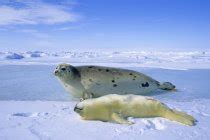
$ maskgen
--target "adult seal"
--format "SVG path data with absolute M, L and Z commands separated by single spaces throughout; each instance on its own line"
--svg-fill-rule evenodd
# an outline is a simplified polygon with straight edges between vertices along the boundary
M 98 120 L 112 122 L 122 124 L 133 124 L 133 122 L 127 120 L 128 117 L 140 118 L 157 117 L 162 117 L 172 121 L 175 121 L 181 123 L 185 125 L 191 126 L 195 124 L 195 119 L 191 116 L 183 112 L 172 109 L 171 109 L 164 104 L 152 98 L 138 95 L 123 95 L 112 94 L 101 97 L 92 99 L 87 99 L 81 102 L 80 102 L 75 106 L 74 111 L 78 113 L 84 120 Z
M 120 95 L 130 94 L 145 95 L 157 89 L 167 90 L 171 90 L 175 88 L 175 86 L 169 82 L 164 82 L 162 85 L 161 83 L 146 75 L 136 71 L 118 68 L 107 67 L 97 66 L 74 66 L 67 64 L 61 64 L 56 67 L 56 68 L 54 72 L 55 76 L 58 77 L 58 78 L 66 90 L 70 93 L 75 97 L 81 97 L 86 99 L 89 98 L 93 98 L 98 97 L 109 94 L 122 94 Z

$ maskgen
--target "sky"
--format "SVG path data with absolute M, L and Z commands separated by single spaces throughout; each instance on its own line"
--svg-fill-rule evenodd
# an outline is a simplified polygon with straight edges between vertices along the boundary
M 147 50 L 152 51 L 156 50 L 165 51 L 189 51 L 194 50 L 203 51 L 210 50 L 210 0 L 126 0 L 0 0 L 0 51 L 33 51 L 37 50 L 44 51 L 71 51 L 80 50 L 84 51 L 107 50 Z

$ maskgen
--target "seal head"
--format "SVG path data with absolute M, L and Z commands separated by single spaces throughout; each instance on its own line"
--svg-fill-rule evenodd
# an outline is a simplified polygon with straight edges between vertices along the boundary
M 54 73 L 54 75 L 58 77 L 60 79 L 64 81 L 72 79 L 74 79 L 74 78 L 79 76 L 79 73 L 76 69 L 76 68 L 68 64 L 63 63 L 63 64 L 58 65 L 55 70 Z
M 80 102 L 76 104 L 74 108 L 74 111 L 80 115 L 81 117 L 85 116 L 83 115 L 85 110 L 85 105 L 84 107 L 83 102 Z
M 63 63 L 65 64 L 61 64 L 57 66 L 54 72 L 54 75 L 58 77 L 62 77 L 68 74 L 69 75 L 71 75 L 71 65 L 67 64 Z
M 80 81 L 81 81 L 80 77 L 80 72 L 75 67 L 68 64 L 64 64 L 66 63 L 62 64 L 61 64 L 56 67 L 54 71 L 54 75 L 55 75 L 64 87 L 65 88 L 67 92 L 71 93 L 74 97 L 81 97 L 83 93 L 82 91 L 84 91 L 84 88 Z

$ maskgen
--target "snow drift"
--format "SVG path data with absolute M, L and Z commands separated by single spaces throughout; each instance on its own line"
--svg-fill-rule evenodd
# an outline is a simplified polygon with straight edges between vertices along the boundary
M 10 53 L 4 57 L 7 59 L 23 59 L 25 57 L 21 55 L 16 53 Z
M 77 64 L 77 63 L 105 65 L 107 64 L 116 66 L 120 66 L 126 67 L 124 66 L 151 67 L 180 69 L 195 68 L 210 68 L 210 52 L 195 51 L 191 52 L 159 52 L 133 51 L 105 52 L 81 52 L 67 51 L 50 53 L 39 51 L 30 51 L 26 52 L 0 52 L 0 64 L 12 64 L 15 62 L 15 64 L 46 64 L 50 65 L 64 62 L 73 64 Z M 18 62 L 15 60 L 19 60 Z

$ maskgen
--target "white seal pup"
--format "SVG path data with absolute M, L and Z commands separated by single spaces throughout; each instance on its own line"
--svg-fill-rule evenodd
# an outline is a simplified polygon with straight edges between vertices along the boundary
M 130 93 L 130 94 L 145 95 L 157 89 L 170 90 L 174 89 L 175 87 L 174 85 L 168 82 L 166 82 L 162 84 L 161 83 L 146 75 L 136 71 L 117 68 L 97 66 L 74 66 L 67 64 L 61 64 L 56 67 L 56 68 L 54 72 L 55 76 L 60 80 L 65 89 L 75 97 L 82 97 L 86 99 L 87 98 L 98 97 L 109 94 L 119 94 L 124 95 Z
M 139 118 L 158 117 L 162 117 L 172 121 L 175 121 L 181 123 L 185 125 L 191 126 L 195 124 L 195 119 L 191 116 L 183 112 L 178 111 L 171 109 L 164 104 L 152 98 L 138 95 L 123 95 L 112 94 L 104 96 L 97 98 L 91 99 L 87 99 L 80 102 L 75 106 L 74 111 L 78 113 L 84 120 L 98 120 L 111 122 L 123 124 L 133 124 L 133 122 L 128 121 L 127 118 L 130 117 Z

